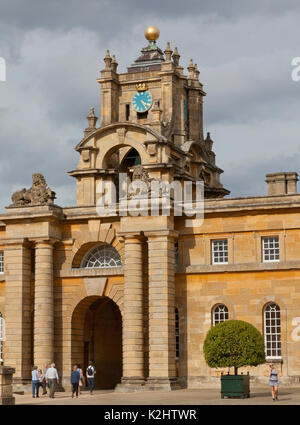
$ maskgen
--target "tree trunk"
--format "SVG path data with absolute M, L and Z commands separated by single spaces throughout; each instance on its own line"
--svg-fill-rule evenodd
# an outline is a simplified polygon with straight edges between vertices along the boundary
M 237 375 L 238 373 L 238 369 L 235 365 L 234 367 L 234 374 Z

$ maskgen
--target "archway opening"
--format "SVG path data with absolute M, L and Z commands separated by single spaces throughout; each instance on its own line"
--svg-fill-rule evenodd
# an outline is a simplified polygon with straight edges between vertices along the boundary
M 134 166 L 142 164 L 141 163 L 141 158 L 139 154 L 136 149 L 132 148 L 131 148 L 127 154 L 125 156 L 120 165 L 120 172 L 128 172 L 128 168 L 129 169 Z
M 122 320 L 120 310 L 116 303 L 107 297 L 90 296 L 81 301 L 74 310 L 72 321 L 72 365 L 76 364 L 80 364 L 85 374 L 89 360 L 93 361 L 96 368 L 95 383 L 97 389 L 111 389 L 121 382 L 122 370 Z

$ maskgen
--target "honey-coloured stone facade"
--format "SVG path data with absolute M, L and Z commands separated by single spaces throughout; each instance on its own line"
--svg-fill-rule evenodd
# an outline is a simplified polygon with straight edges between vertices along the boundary
M 80 364 L 85 369 L 89 360 L 93 360 L 97 369 L 96 384 L 98 388 L 114 388 L 118 391 L 157 390 L 170 390 L 183 386 L 191 388 L 216 382 L 222 370 L 207 368 L 203 353 L 205 335 L 212 325 L 213 308 L 220 303 L 226 305 L 229 318 L 245 320 L 264 333 L 264 307 L 273 302 L 279 306 L 281 325 L 281 357 L 276 359 L 282 372 L 282 382 L 299 382 L 300 376 L 300 258 L 300 197 L 296 189 L 298 174 L 292 172 L 267 174 L 268 195 L 259 197 L 223 198 L 230 193 L 220 182 L 221 169 L 217 167 L 210 134 L 203 135 L 203 100 L 205 95 L 196 63 L 190 62 L 187 77 L 180 65 L 178 49 L 172 50 L 169 42 L 163 53 L 153 38 L 125 74 L 118 74 L 116 58 L 106 54 L 105 65 L 98 80 L 101 87 L 101 116 L 99 128 L 93 106 L 87 116 L 88 126 L 76 148 L 79 155 L 77 167 L 68 173 L 77 180 L 77 206 L 61 207 L 53 204 L 54 194 L 43 179 L 44 197 L 26 199 L 28 191 L 15 192 L 12 203 L 0 218 L 0 250 L 4 250 L 5 272 L 0 275 L 0 310 L 5 320 L 5 339 L 2 343 L 4 364 L 15 369 L 13 381 L 15 388 L 30 383 L 32 364 L 41 367 L 55 361 L 63 388 L 69 388 L 69 378 L 73 363 Z M 203 224 L 186 227 L 186 217 L 174 216 L 172 207 L 170 216 L 135 216 L 115 214 L 101 215 L 97 209 L 99 182 L 109 181 L 117 183 L 120 172 L 128 174 L 129 180 L 141 174 L 147 183 L 152 180 L 204 182 L 205 207 Z M 279 237 L 279 261 L 263 262 L 262 237 Z M 151 107 L 144 113 L 135 112 L 131 99 L 142 88 L 148 90 L 153 100 Z M 107 251 L 104 261 L 112 261 L 110 266 L 85 268 L 86 260 L 97 245 Z M 228 259 L 226 263 L 214 264 L 212 260 L 212 245 L 214 240 L 227 240 Z M 256 380 L 267 381 L 267 364 L 256 368 L 246 368 Z M 179 315 L 179 340 L 175 351 L 175 307 Z M 114 265 L 111 254 L 122 260 Z

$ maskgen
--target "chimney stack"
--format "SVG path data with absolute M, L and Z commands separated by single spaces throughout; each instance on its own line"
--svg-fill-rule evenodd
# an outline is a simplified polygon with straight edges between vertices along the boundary
M 280 195 L 297 194 L 297 188 L 298 174 L 295 172 L 280 172 L 276 173 L 266 174 L 266 181 L 268 185 L 268 195 L 272 196 L 273 195 Z

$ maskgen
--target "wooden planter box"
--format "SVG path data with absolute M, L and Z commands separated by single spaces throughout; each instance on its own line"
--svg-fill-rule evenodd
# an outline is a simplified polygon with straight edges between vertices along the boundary
M 230 374 L 225 375 L 221 374 L 221 398 L 227 397 L 231 398 L 235 397 L 240 398 L 250 398 L 250 374 L 245 375 L 241 374 L 242 375 L 228 375 Z

